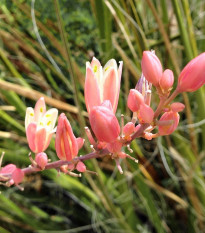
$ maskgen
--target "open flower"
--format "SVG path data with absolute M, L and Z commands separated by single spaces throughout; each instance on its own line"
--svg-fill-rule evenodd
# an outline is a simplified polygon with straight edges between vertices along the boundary
M 30 107 L 26 109 L 25 126 L 26 130 L 26 134 L 30 149 L 35 153 L 39 153 L 45 151 L 50 143 L 52 136 L 55 131 L 54 127 L 55 125 L 58 113 L 58 110 L 54 108 L 50 109 L 51 110 L 46 111 L 46 107 L 44 98 L 42 96 L 37 102 L 34 109 Z
M 103 68 L 102 67 L 99 61 L 94 57 L 91 63 L 87 62 L 86 64 L 86 68 L 85 91 L 85 101 L 88 113 L 90 113 L 91 110 L 94 106 L 98 106 L 102 104 L 105 100 L 109 100 L 111 103 L 114 114 L 115 113 L 117 108 L 119 96 L 120 86 L 121 76 L 122 72 L 122 68 L 123 62 L 120 62 L 119 69 L 117 66 L 117 62 L 113 59 L 109 60 Z
M 77 156 L 79 149 L 83 146 L 84 142 L 84 139 L 80 138 L 76 138 L 74 134 L 73 133 L 72 128 L 67 118 L 63 112 L 59 117 L 58 122 L 56 134 L 55 146 L 57 154 L 57 156 L 60 158 L 58 159 L 70 161 Z

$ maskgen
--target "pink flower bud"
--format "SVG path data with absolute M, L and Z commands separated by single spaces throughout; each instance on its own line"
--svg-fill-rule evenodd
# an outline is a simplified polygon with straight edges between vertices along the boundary
M 138 116 L 139 120 L 143 122 L 144 123 L 151 123 L 153 121 L 154 113 L 153 109 L 147 105 L 145 104 L 144 104 L 140 106 L 140 108 Z
M 142 71 L 147 81 L 151 83 L 156 86 L 158 86 L 163 72 L 161 63 L 157 56 L 153 53 L 149 51 L 145 51 L 144 50 L 141 64 L 142 70 Z
M 172 88 L 174 81 L 174 76 L 172 71 L 168 69 L 167 69 L 163 72 L 162 77 L 160 80 L 160 85 L 161 89 L 166 90 L 164 91 L 169 91 L 170 89 L 171 88 Z
M 139 110 L 140 106 L 140 105 L 144 103 L 144 98 L 142 94 L 138 91 L 134 89 L 131 89 L 128 96 L 127 104 L 129 109 L 133 112 L 137 112 Z
M 170 107 L 173 112 L 180 112 L 184 110 L 185 106 L 184 104 L 177 102 L 176 103 L 172 103 Z
M 180 74 L 178 79 L 178 83 L 177 90 L 180 92 L 191 92 L 195 91 L 205 84 L 205 52 L 195 58 L 190 61 L 185 67 Z
M 57 154 L 57 156 L 60 158 L 58 159 L 70 161 L 75 157 L 77 156 L 78 152 L 80 147 L 82 147 L 84 140 L 79 138 L 77 139 L 73 133 L 71 126 L 67 118 L 63 112 L 59 117 L 58 122 L 56 135 L 55 146 Z
M 42 152 L 40 153 L 38 153 L 35 157 L 35 161 L 39 167 L 43 170 L 47 164 L 48 162 L 48 158 L 46 153 Z
M 107 107 L 101 106 L 97 106 L 93 107 L 90 113 L 89 119 L 90 121 L 91 127 L 95 135 L 99 141 L 106 142 L 110 143 L 111 142 L 115 141 L 119 135 L 120 131 L 120 127 L 117 119 L 113 112 L 108 109 Z
M 134 123 L 130 122 L 128 122 L 123 128 L 123 133 L 125 136 L 130 135 L 135 131 L 135 127 Z
M 21 169 L 17 168 L 12 172 L 12 176 L 11 177 L 15 184 L 17 185 L 22 182 L 24 177 L 24 173 Z
M 174 132 L 178 125 L 180 117 L 178 113 L 170 111 L 171 112 L 167 112 L 162 115 L 159 121 L 171 121 L 172 119 L 173 123 L 166 125 L 159 125 L 158 127 L 160 136 L 161 135 L 169 135 Z
M 83 172 L 82 173 L 86 171 L 86 167 L 84 163 L 80 161 L 79 161 L 76 166 L 76 168 L 79 172 Z

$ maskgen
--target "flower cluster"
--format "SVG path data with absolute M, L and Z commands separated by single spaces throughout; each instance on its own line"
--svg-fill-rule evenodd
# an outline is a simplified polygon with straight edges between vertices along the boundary
M 144 51 L 141 64 L 142 70 L 142 74 L 135 88 L 130 90 L 127 101 L 128 108 L 132 111 L 133 115 L 130 121 L 124 124 L 124 117 L 122 114 L 120 124 L 115 114 L 116 114 L 119 96 L 123 62 L 119 62 L 119 67 L 114 59 L 109 60 L 103 68 L 100 62 L 94 57 L 91 63 L 87 62 L 86 67 L 85 90 L 84 89 L 86 107 L 88 112 L 90 124 L 92 131 L 86 126 L 85 130 L 93 152 L 87 155 L 77 158 L 79 150 L 83 147 L 84 139 L 74 135 L 72 128 L 65 114 L 61 113 L 58 119 L 58 124 L 56 129 L 55 126 L 58 114 L 58 110 L 54 108 L 46 111 L 45 101 L 43 97 L 38 100 L 34 108 L 27 108 L 25 122 L 26 134 L 30 150 L 36 155 L 34 160 L 30 153 L 31 167 L 23 169 L 18 168 L 13 164 L 9 164 L 0 169 L 0 180 L 9 186 L 14 184 L 18 186 L 22 181 L 25 173 L 40 171 L 44 169 L 55 168 L 64 173 L 74 176 L 81 176 L 72 171 L 76 170 L 81 173 L 88 171 L 83 161 L 87 159 L 96 158 L 103 156 L 108 156 L 115 161 L 120 172 L 123 173 L 120 163 L 120 159 L 130 158 L 137 162 L 137 160 L 124 152 L 125 145 L 131 153 L 130 142 L 138 137 L 144 137 L 147 141 L 162 135 L 169 135 L 175 131 L 180 119 L 179 114 L 185 107 L 182 103 L 176 102 L 172 103 L 173 99 L 181 92 L 190 92 L 195 91 L 205 84 L 205 53 L 203 53 L 188 63 L 179 75 L 178 82 L 176 89 L 172 92 L 174 81 L 174 75 L 172 71 L 168 69 L 164 70 L 163 69 L 160 61 L 153 51 Z M 49 145 L 52 137 L 56 131 L 55 145 L 56 151 L 59 161 L 50 163 L 45 151 Z M 153 86 L 159 98 L 159 103 L 156 109 L 153 109 L 151 99 Z M 3 154 L 1 160 L 3 159 Z

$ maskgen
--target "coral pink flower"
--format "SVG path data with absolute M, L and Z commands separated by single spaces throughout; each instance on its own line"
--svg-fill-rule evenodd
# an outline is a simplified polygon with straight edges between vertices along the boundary
M 159 125 L 158 127 L 160 136 L 161 135 L 169 135 L 173 133 L 176 129 L 178 125 L 180 117 L 178 113 L 176 112 L 171 111 L 169 112 L 165 112 L 161 117 L 159 121 L 163 121 L 161 122 L 168 121 L 173 121 L 173 122 L 167 125 Z
M 180 74 L 178 79 L 178 83 L 177 90 L 180 92 L 191 92 L 195 91 L 205 84 L 205 52 L 195 58 L 190 61 L 185 67 Z
M 9 180 L 9 184 L 12 185 L 15 183 L 17 185 L 22 182 L 22 181 L 24 177 L 24 172 L 20 169 L 16 167 L 17 166 L 13 164 L 9 164 L 7 165 L 0 170 L 0 175 L 2 175 L 10 173 L 11 175 L 11 179 Z
M 140 105 L 144 103 L 144 98 L 142 94 L 137 90 L 135 89 L 131 89 L 128 96 L 127 104 L 129 109 L 133 112 L 137 112 L 139 110 L 140 106 Z
M 47 164 L 48 162 L 48 158 L 46 153 L 42 152 L 38 153 L 35 157 L 35 161 L 39 167 L 43 170 Z
M 108 108 L 104 106 L 97 106 L 93 107 L 90 113 L 89 119 L 90 121 L 91 127 L 95 135 L 99 141 L 104 142 L 110 143 L 116 140 L 119 135 L 120 131 L 120 127 L 117 119 L 113 112 Z
M 58 113 L 58 110 L 54 108 L 51 109 L 46 112 L 46 108 L 45 101 L 43 97 L 41 97 L 37 102 L 34 109 L 30 107 L 26 109 L 25 126 L 26 130 L 26 134 L 30 149 L 35 153 L 39 153 L 45 151 L 50 143 L 50 141 L 55 130 L 54 128 Z
M 163 89 L 165 91 L 169 91 L 170 89 L 171 88 L 172 88 L 174 81 L 174 77 L 173 73 L 170 69 L 166 69 L 163 73 L 162 78 L 160 80 L 160 85 L 161 89 Z
M 76 138 L 74 134 L 73 133 L 71 126 L 67 118 L 63 112 L 59 117 L 58 122 L 56 134 L 55 145 L 56 151 L 59 158 L 59 159 L 64 160 L 70 161 L 77 156 L 79 149 L 83 146 L 84 140 L 85 139 L 80 138 Z
M 151 83 L 156 86 L 158 86 L 163 73 L 162 66 L 160 61 L 156 55 L 152 52 L 148 51 L 144 51 L 143 54 L 141 65 L 142 69 L 142 71 L 147 81 Z
M 90 113 L 92 107 L 101 105 L 105 100 L 109 100 L 111 103 L 114 114 L 116 111 L 119 97 L 120 85 L 122 70 L 123 61 L 122 63 L 121 61 L 118 69 L 117 64 L 114 59 L 109 60 L 103 68 L 102 67 L 99 61 L 94 57 L 91 63 L 87 62 L 86 65 L 86 72 L 85 89 L 84 94 L 85 92 L 85 101 L 88 113 Z

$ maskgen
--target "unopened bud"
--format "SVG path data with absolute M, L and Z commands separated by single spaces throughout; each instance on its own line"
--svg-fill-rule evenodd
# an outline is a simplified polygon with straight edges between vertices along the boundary
M 86 167 L 84 163 L 80 161 L 79 161 L 76 166 L 76 169 L 80 172 L 82 173 L 86 171 Z
M 170 107 L 173 112 L 180 112 L 184 110 L 185 106 L 184 104 L 177 102 L 176 103 L 172 103 Z
M 147 81 L 151 83 L 156 86 L 158 86 L 163 72 L 161 63 L 157 56 L 153 53 L 149 51 L 145 51 L 144 50 L 141 64 L 142 68 L 142 71 Z
M 135 89 L 131 89 L 129 93 L 128 99 L 127 102 L 128 108 L 133 112 L 137 112 L 139 110 L 140 106 L 140 105 L 144 103 L 144 98 L 142 94 L 137 90 Z
M 166 69 L 163 73 L 162 78 L 160 80 L 160 85 L 161 89 L 163 89 L 165 91 L 169 91 L 170 89 L 171 88 L 172 88 L 174 81 L 174 77 L 173 73 L 170 69 Z
M 48 158 L 46 154 L 47 153 L 42 152 L 40 153 L 38 153 L 35 157 L 35 161 L 37 164 L 42 170 L 45 169 L 45 165 L 46 166 L 48 162 Z

